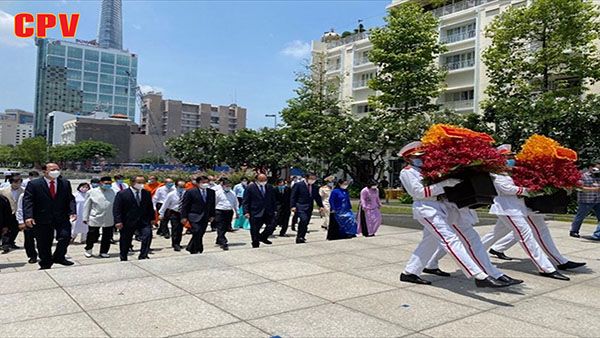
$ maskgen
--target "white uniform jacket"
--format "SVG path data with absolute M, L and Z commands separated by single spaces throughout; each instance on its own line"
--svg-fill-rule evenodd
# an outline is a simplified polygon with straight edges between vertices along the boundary
M 525 204 L 524 199 L 519 197 L 527 195 L 527 188 L 516 186 L 513 180 L 510 176 L 502 174 L 491 174 L 494 181 L 494 185 L 498 194 L 494 199 L 494 203 L 491 207 L 489 213 L 496 215 L 519 216 L 527 216 L 527 208 Z
M 440 213 L 445 217 L 447 213 L 446 206 L 437 200 L 437 196 L 443 194 L 444 190 L 442 186 L 438 184 L 424 186 L 422 182 L 423 178 L 419 170 L 411 166 L 407 166 L 400 172 L 400 179 L 405 190 L 413 199 L 413 219 L 431 218 Z

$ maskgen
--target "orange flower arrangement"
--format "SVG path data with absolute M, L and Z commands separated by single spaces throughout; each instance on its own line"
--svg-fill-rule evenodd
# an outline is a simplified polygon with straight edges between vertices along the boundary
M 476 132 L 467 128 L 460 127 L 452 125 L 444 124 L 433 124 L 428 130 L 422 138 L 421 142 L 422 141 L 424 145 L 436 144 L 445 140 L 451 139 L 455 139 L 474 138 L 483 140 L 493 144 L 494 140 L 490 135 L 484 133 Z
M 516 155 L 516 159 L 520 161 L 533 161 L 538 160 L 541 158 L 551 157 L 573 161 L 577 161 L 577 153 L 570 149 L 562 147 L 558 142 L 550 138 L 537 134 L 533 134 L 524 144 L 520 152 Z

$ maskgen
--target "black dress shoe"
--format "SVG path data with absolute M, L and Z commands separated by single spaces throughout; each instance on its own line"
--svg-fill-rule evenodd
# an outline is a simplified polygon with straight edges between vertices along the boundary
M 272 243 L 270 240 L 266 239 L 262 239 L 261 242 L 268 245 L 271 245 Z
M 10 249 L 14 249 L 17 250 L 22 248 L 20 247 L 13 243 L 14 244 L 10 244 L 9 247 Z
M 586 263 L 584 262 L 576 262 L 569 261 L 567 262 L 559 265 L 556 267 L 560 270 L 567 270 L 581 267 L 586 265 Z
M 579 238 L 581 237 L 579 233 L 577 232 L 570 232 L 569 235 L 570 237 Z
M 512 260 L 512 258 L 507 256 L 502 252 L 499 252 L 495 250 L 491 249 L 489 251 L 490 254 L 495 256 L 500 259 L 510 261 Z
M 173 247 L 174 251 L 178 252 L 181 251 L 181 247 L 180 245 L 176 245 Z
M 290 237 L 290 235 L 283 233 L 285 234 L 281 234 L 280 232 L 279 237 Z
M 7 247 L 5 247 L 4 249 L 3 247 L 2 254 L 6 254 L 10 252 L 10 249 Z
M 38 269 L 41 270 L 51 269 L 51 266 L 42 266 Z
M 75 264 L 74 262 L 64 259 L 60 261 L 55 261 L 56 264 L 59 264 L 65 266 L 71 266 Z
M 170 239 L 171 236 L 169 234 L 165 234 L 164 237 L 166 239 Z
M 503 275 L 496 279 L 498 280 L 509 284 L 510 285 L 515 285 L 523 283 L 523 280 L 515 279 L 507 275 Z
M 489 276 L 482 280 L 475 279 L 475 283 L 476 287 L 483 288 L 500 288 L 509 286 L 510 284 L 507 283 L 494 278 L 490 276 Z
M 297 239 L 296 240 L 296 244 L 305 244 L 306 242 L 307 241 L 303 238 L 299 238 Z
M 252 243 L 252 248 L 259 248 L 260 244 L 258 243 Z
M 228 251 L 229 249 L 228 245 L 222 245 L 221 248 L 223 251 Z
M 30 258 L 28 261 L 29 264 L 33 264 L 37 263 L 37 258 Z
M 138 260 L 145 260 L 150 258 L 147 256 L 140 256 L 139 255 Z
M 553 271 L 555 272 L 548 273 L 544 272 L 540 272 L 540 274 L 541 276 L 555 279 L 559 280 L 568 281 L 570 280 L 570 278 L 558 272 L 559 271 Z
M 423 271 L 424 273 L 431 274 L 444 277 L 449 277 L 452 275 L 449 273 L 445 272 L 438 268 L 434 269 L 430 269 L 424 268 Z
M 422 279 L 418 275 L 412 274 L 407 274 L 401 273 L 400 277 L 400 281 L 405 282 L 417 284 L 428 285 L 432 284 L 431 283 L 430 281 Z

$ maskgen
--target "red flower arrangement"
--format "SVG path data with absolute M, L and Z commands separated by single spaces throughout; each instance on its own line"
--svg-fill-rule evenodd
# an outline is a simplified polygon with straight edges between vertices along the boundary
M 440 125 L 433 125 L 423 138 L 425 154 L 423 156 L 423 164 L 421 172 L 426 184 L 430 184 L 442 181 L 450 177 L 459 177 L 463 174 L 468 173 L 486 172 L 487 173 L 498 173 L 505 170 L 505 160 L 491 144 L 494 140 L 489 135 L 472 131 L 466 132 L 461 132 L 459 137 L 456 133 L 449 133 L 445 130 L 459 129 L 464 130 L 466 129 L 450 126 L 444 126 L 444 132 L 440 134 Z M 431 138 L 434 133 L 439 137 Z
M 577 155 L 573 150 L 562 147 L 555 141 L 549 138 L 538 135 L 534 135 L 525 142 L 520 153 L 516 155 L 517 162 L 517 166 L 513 168 L 512 176 L 515 184 L 526 187 L 530 190 L 542 195 L 549 195 L 555 193 L 561 189 L 570 190 L 580 186 L 581 174 L 576 165 Z

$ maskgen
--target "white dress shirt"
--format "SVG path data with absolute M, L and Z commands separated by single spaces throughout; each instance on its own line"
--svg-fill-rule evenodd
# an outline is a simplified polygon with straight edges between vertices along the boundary
M 24 194 L 21 194 L 19 197 L 17 204 L 17 209 L 15 215 L 17 220 L 19 224 L 23 224 L 25 223 L 23 217 L 23 198 Z
M 160 217 L 164 217 L 167 210 L 170 210 L 178 212 L 180 211 L 181 201 L 186 190 L 181 191 L 181 192 L 176 189 L 173 191 L 169 192 L 163 204 L 158 212 L 159 212 Z
M 168 194 L 176 190 L 176 187 L 174 186 L 170 188 L 169 188 L 165 185 L 163 185 L 156 190 L 153 196 L 153 201 L 152 201 L 155 208 L 156 210 L 156 205 L 160 203 L 160 204 L 164 204 L 166 200 Z
M 238 201 L 236 196 L 231 190 L 227 191 L 223 190 L 220 190 L 216 192 L 215 210 L 232 210 L 237 213 L 238 207 Z
M 121 183 L 122 189 L 120 188 L 119 183 L 115 182 L 113 182 L 112 185 L 113 190 L 117 193 L 122 190 L 125 190 L 130 187 L 129 186 L 127 183 Z

